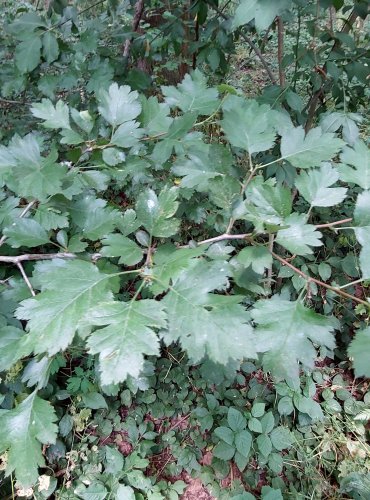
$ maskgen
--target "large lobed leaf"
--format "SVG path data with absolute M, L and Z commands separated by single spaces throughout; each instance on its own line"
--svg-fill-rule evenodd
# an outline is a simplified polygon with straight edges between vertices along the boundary
M 242 298 L 214 294 L 209 292 L 224 289 L 228 284 L 227 276 L 230 272 L 228 263 L 216 261 L 212 263 L 193 260 L 187 269 L 183 271 L 170 287 L 168 293 L 162 302 L 166 307 L 168 318 L 168 328 L 163 333 L 164 340 L 168 343 L 180 340 L 182 347 L 186 349 L 190 358 L 194 362 L 198 362 L 206 356 L 215 362 L 225 364 L 231 359 L 252 358 L 256 355 L 252 328 L 249 324 L 249 316 L 244 307 L 238 304 Z
M 320 166 L 321 162 L 330 160 L 338 153 L 344 144 L 342 140 L 338 138 L 332 133 L 324 133 L 320 127 L 316 127 L 305 134 L 303 127 L 297 127 L 287 131 L 282 135 L 281 144 L 281 153 L 282 159 L 288 160 L 295 168 L 307 168 Z
M 28 320 L 27 328 L 29 332 L 25 339 L 29 351 L 33 351 L 37 354 L 42 353 L 54 354 L 66 348 L 72 341 L 81 321 L 89 309 L 103 301 L 112 299 L 112 295 L 108 288 L 109 275 L 100 272 L 96 266 L 90 263 L 82 261 L 68 261 L 56 259 L 50 262 L 41 262 L 36 265 L 34 275 L 41 292 L 36 297 L 22 301 L 16 312 L 17 319 Z
M 63 191 L 62 186 L 62 182 L 68 169 L 63 165 L 56 164 L 57 156 L 53 151 L 49 156 L 45 157 L 41 156 L 40 146 L 34 134 L 29 134 L 24 137 L 14 136 L 7 148 L 0 146 L 0 171 L 9 188 L 21 197 L 28 198 L 33 198 L 43 201 L 48 197 Z
M 347 192 L 347 188 L 335 187 L 337 188 L 330 187 L 339 180 L 339 172 L 329 164 L 325 162 L 320 169 L 313 169 L 301 172 L 295 182 L 295 184 L 302 196 L 309 202 L 311 206 L 329 207 L 341 203 L 344 199 Z
M 272 299 L 258 301 L 252 312 L 252 318 L 257 325 L 256 332 L 257 350 L 263 354 L 262 361 L 264 369 L 271 372 L 276 379 L 284 379 L 299 380 L 300 363 L 306 369 L 312 369 L 316 358 L 316 351 L 315 346 L 325 346 L 332 350 L 336 344 L 333 334 L 336 323 L 333 319 L 324 317 L 307 308 L 299 301 L 291 301 L 285 300 L 275 295 Z
M 343 164 L 338 167 L 340 177 L 342 181 L 356 184 L 366 190 L 370 189 L 370 150 L 363 141 L 359 141 L 352 147 L 345 147 L 340 157 Z
M 44 466 L 45 462 L 41 450 L 41 444 L 51 444 L 55 443 L 57 434 L 57 427 L 54 423 L 56 420 L 56 415 L 50 403 L 36 396 L 36 392 L 34 392 L 12 410 L 0 410 L 0 453 L 4 451 L 8 451 L 8 459 L 6 472 L 7 476 L 15 470 L 17 480 L 21 485 L 26 487 L 36 483 L 38 476 L 38 467 Z
M 353 358 L 353 363 L 356 377 L 370 377 L 370 327 L 365 329 L 357 332 L 348 349 L 348 355 Z
M 176 106 L 184 112 L 196 113 L 198 115 L 205 115 L 213 113 L 219 104 L 218 93 L 217 89 L 213 88 L 207 88 L 207 81 L 204 75 L 198 70 L 194 70 L 191 75 L 187 74 L 177 88 L 173 86 L 163 86 L 162 91 L 165 97 L 166 103 L 171 106 Z
M 354 212 L 354 223 L 355 225 L 354 230 L 357 240 L 362 247 L 359 260 L 363 278 L 367 279 L 370 278 L 370 191 L 366 190 L 358 195 Z
M 236 10 L 232 23 L 232 28 L 235 29 L 243 25 L 248 23 L 254 19 L 256 30 L 259 32 L 268 28 L 277 16 L 279 16 L 290 9 L 292 4 L 291 0 L 241 0 Z
M 120 86 L 120 88 L 116 82 L 110 85 L 109 90 L 101 90 L 97 97 L 100 103 L 98 109 L 101 114 L 109 124 L 115 127 L 121 124 L 132 120 L 140 114 L 141 110 L 141 105 L 138 99 L 138 93 L 135 91 L 131 91 L 130 86 Z
M 223 107 L 223 118 L 221 125 L 228 139 L 233 146 L 247 150 L 251 154 L 268 150 L 273 146 L 276 134 L 273 119 L 273 112 L 269 106 L 265 104 L 260 105 L 254 100 L 246 100 L 240 97 L 234 96 L 230 96 L 226 101 Z
M 164 312 L 164 305 L 154 300 L 147 299 L 139 301 L 131 301 L 127 303 L 119 302 L 109 302 L 93 308 L 88 315 L 87 323 L 93 325 L 106 327 L 97 330 L 89 337 L 87 344 L 92 354 L 99 354 L 99 367 L 101 374 L 101 382 L 105 385 L 124 381 L 128 375 L 138 377 L 143 367 L 144 361 L 144 355 L 159 355 L 159 339 L 151 327 L 162 328 L 166 327 L 166 316 Z
M 180 225 L 180 221 L 173 217 L 177 211 L 179 203 L 177 202 L 178 190 L 176 187 L 169 188 L 165 187 L 160 193 L 158 197 L 153 190 L 149 189 L 140 194 L 137 200 L 136 209 L 137 217 L 150 234 L 150 235 L 158 237 L 169 237 L 176 233 Z

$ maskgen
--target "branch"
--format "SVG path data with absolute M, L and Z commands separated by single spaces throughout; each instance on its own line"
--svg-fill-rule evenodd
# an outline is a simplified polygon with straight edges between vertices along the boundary
M 305 126 L 305 132 L 307 133 L 310 129 L 312 127 L 318 103 L 321 95 L 325 95 L 325 80 L 318 90 L 314 92 L 312 96 L 306 107 L 308 110 L 308 115 Z M 341 34 L 346 34 L 350 32 L 358 16 L 357 12 L 353 10 L 344 24 L 341 30 Z M 342 42 L 337 37 L 332 47 L 326 60 L 327 61 L 330 60 L 330 56 L 340 47 Z M 326 62 L 319 70 L 321 74 L 326 75 Z
M 285 74 L 282 62 L 283 62 L 284 48 L 284 27 L 283 22 L 281 17 L 280 15 L 277 19 L 278 37 L 278 56 L 279 78 L 279 83 L 281 87 L 285 87 Z
M 350 222 L 352 222 L 352 218 L 349 218 L 329 223 L 321 224 L 314 226 L 318 229 L 328 228 L 343 224 Z
M 64 252 L 59 253 L 41 254 L 26 254 L 15 256 L 0 256 L 0 262 L 14 264 L 18 266 L 18 264 L 25 261 L 29 261 L 48 260 L 59 258 L 64 259 L 74 259 L 78 257 L 77 254 Z
M 142 16 L 144 11 L 144 0 L 138 0 L 135 4 L 135 13 L 132 24 L 132 32 L 137 32 L 140 22 Z M 128 59 L 132 42 L 132 37 L 131 37 L 125 41 L 123 53 L 123 58 Z
M 2 103 L 12 105 L 18 105 L 22 106 L 26 105 L 30 105 L 32 104 L 31 102 L 23 101 L 12 100 L 1 98 L 0 99 L 0 103 Z
M 247 35 L 240 31 L 240 35 L 245 41 L 252 49 L 260 60 L 270 79 L 273 84 L 276 84 L 276 80 L 269 66 L 262 53 L 258 47 Z M 218 8 L 214 5 L 211 6 L 223 19 L 228 20 L 229 18 Z
M 251 237 L 252 233 L 241 234 L 237 234 L 233 235 L 225 233 L 225 234 L 212 238 L 197 242 L 197 246 L 202 245 L 213 243 L 226 240 L 245 240 Z
M 267 273 L 267 277 L 266 286 L 267 290 L 271 292 L 271 286 L 272 282 L 273 270 L 272 261 L 270 265 L 268 268 Z M 271 254 L 273 251 L 275 235 L 274 234 L 270 234 L 269 237 L 269 242 L 268 249 Z
M 22 265 L 21 262 L 17 262 L 16 264 L 20 271 L 22 276 L 30 291 L 32 296 L 36 296 L 36 294 L 28 277 L 26 274 Z
M 216 237 L 211 238 L 196 242 L 196 246 L 202 245 L 209 244 L 221 241 L 228 240 L 246 240 L 250 239 L 253 235 L 253 233 L 235 234 L 228 234 L 227 232 L 223 234 Z M 353 220 L 350 218 L 323 224 L 315 225 L 316 228 L 319 229 L 334 227 L 338 225 L 344 224 Z M 180 246 L 177 248 L 188 248 L 190 245 L 185 245 L 184 246 Z M 258 234 L 264 234 L 263 232 Z M 271 239 L 270 242 L 271 244 Z
M 340 288 L 334 287 L 326 283 L 315 278 L 309 276 L 299 269 L 293 265 L 287 260 L 281 257 L 275 253 L 271 251 L 271 255 L 283 265 L 288 267 L 307 281 L 307 283 L 313 282 L 320 286 L 325 288 L 345 298 L 355 301 L 364 305 L 370 308 L 370 303 L 366 301 L 345 292 Z

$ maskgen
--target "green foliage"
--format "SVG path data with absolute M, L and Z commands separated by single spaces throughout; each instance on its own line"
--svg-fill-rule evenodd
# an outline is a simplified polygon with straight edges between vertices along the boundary
M 338 481 L 342 492 L 361 495 L 366 488 L 370 465 L 346 459 L 338 465 L 345 444 L 352 458 L 364 458 L 369 399 L 364 390 L 356 399 L 343 380 L 325 371 L 336 355 L 342 361 L 336 366 L 358 377 L 369 377 L 368 279 L 370 275 L 370 193 L 369 157 L 360 111 L 366 94 L 363 70 L 368 61 L 365 49 L 348 34 L 324 31 L 320 18 L 330 6 L 345 15 L 341 2 L 327 1 L 321 6 L 294 1 L 241 0 L 226 9 L 217 2 L 196 1 L 187 6 L 179 0 L 159 14 L 164 26 L 154 27 L 148 17 L 131 39 L 130 10 L 124 2 L 90 5 L 79 10 L 58 0 L 51 2 L 47 11 L 39 5 L 9 6 L 4 33 L 0 105 L 14 105 L 13 97 L 32 101 L 31 106 L 7 113 L 0 149 L 0 264 L 0 447 L 1 471 L 5 470 L 4 497 L 12 493 L 14 472 L 17 488 L 33 487 L 34 498 L 95 498 L 178 499 L 186 487 L 180 473 L 201 477 L 215 498 L 261 498 L 299 497 L 314 484 L 306 474 L 321 450 L 324 470 Z M 218 81 L 240 36 L 263 51 L 276 16 L 294 31 L 296 46 L 278 62 L 280 71 L 286 71 L 286 84 L 267 88 L 258 97 L 248 98 L 236 89 Z M 185 75 L 177 85 L 159 85 L 172 64 L 188 57 L 197 68 Z M 316 45 L 302 51 L 301 22 Z M 303 95 L 299 79 L 312 85 L 311 96 Z M 130 42 L 130 55 L 123 64 L 122 43 Z M 153 65 L 152 79 L 135 66 Z M 197 38 L 186 39 L 196 18 Z M 220 479 L 231 482 L 229 491 L 220 489 Z M 363 1 L 353 5 L 364 18 Z M 327 109 L 317 103 L 326 94 Z M 60 470 L 66 470 L 63 484 L 59 482 Z M 233 462 L 241 480 L 234 479 Z M 346 436 L 343 421 L 352 434 Z
M 38 467 L 44 466 L 44 460 L 40 448 L 40 443 L 47 444 L 51 444 L 55 443 L 57 432 L 57 427 L 54 423 L 56 420 L 56 416 L 50 404 L 37 396 L 35 392 L 31 394 L 13 410 L 1 410 L 0 416 L 1 428 L 0 440 L 2 452 L 8 450 L 7 474 L 15 471 L 18 479 L 22 484 L 26 486 L 34 484 L 38 477 Z

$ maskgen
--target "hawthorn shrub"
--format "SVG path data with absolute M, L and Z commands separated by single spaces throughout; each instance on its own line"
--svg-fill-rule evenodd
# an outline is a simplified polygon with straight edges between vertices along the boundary
M 205 371 L 234 369 L 254 361 L 280 389 L 282 416 L 292 407 L 318 419 L 312 387 L 305 396 L 306 412 L 299 397 L 302 378 L 311 375 L 319 358 L 334 358 L 336 346 L 351 359 L 356 377 L 370 376 L 367 281 L 370 277 L 370 153 L 358 127 L 361 117 L 344 109 L 333 109 L 319 115 L 315 124 L 305 129 L 296 108 L 299 95 L 289 90 L 291 108 L 268 92 L 250 100 L 229 85 L 209 86 L 205 74 L 196 68 L 176 86 L 162 86 L 159 93 L 149 96 L 127 84 L 97 75 L 84 98 L 65 100 L 51 89 L 33 101 L 25 119 L 35 124 L 30 133 L 16 133 L 0 147 L 1 257 L 0 371 L 4 373 L 1 381 L 0 448 L 6 476 L 15 474 L 18 484 L 25 488 L 35 485 L 45 464 L 45 449 L 66 435 L 67 410 L 63 401 L 81 388 L 83 404 L 93 410 L 108 408 L 105 400 L 135 386 L 136 392 L 155 359 L 174 346 L 185 353 L 189 364 Z M 280 452 L 293 443 L 287 426 L 276 427 L 273 415 L 258 423 L 266 411 L 263 400 L 253 407 L 249 424 L 240 410 L 226 409 L 228 425 L 216 427 L 215 458 L 235 461 L 241 471 L 247 467 L 253 432 L 260 433 L 256 445 L 265 458 L 274 450 L 275 471 L 280 471 Z M 41 65 L 63 59 L 64 45 L 32 10 L 10 26 L 25 38 L 16 48 L 19 84 Z M 84 370 L 80 381 L 63 382 L 63 369 L 73 369 L 87 356 L 89 377 Z M 234 30 L 255 19 L 245 2 L 240 3 L 234 18 Z M 118 498 L 134 498 L 129 485 L 117 484 L 111 489 Z M 270 25 L 285 9 L 271 13 Z M 257 32 L 267 28 L 266 21 L 256 25 Z M 79 491 L 76 498 L 90 498 L 87 493 Z M 45 89 L 45 75 L 36 84 Z

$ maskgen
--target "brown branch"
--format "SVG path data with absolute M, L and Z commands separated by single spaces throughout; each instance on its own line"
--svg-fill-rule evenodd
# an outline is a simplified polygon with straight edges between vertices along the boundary
M 225 234 L 198 242 L 197 243 L 198 246 L 217 242 L 227 240 L 245 240 L 251 237 L 252 233 L 241 234 L 237 234 L 233 235 L 225 233 Z
M 251 48 L 255 53 L 259 59 L 267 73 L 270 79 L 273 84 L 276 84 L 276 80 L 269 66 L 262 53 L 258 47 L 247 35 L 240 31 L 240 35 L 244 40 Z M 229 19 L 219 8 L 212 4 L 212 9 L 214 9 L 223 19 L 227 20 Z
M 314 226 L 318 229 L 328 228 L 343 224 L 350 222 L 352 222 L 352 218 L 349 218 L 329 223 L 321 224 Z
M 132 24 L 132 32 L 135 33 L 137 32 L 140 22 L 142 16 L 144 11 L 144 0 L 138 0 L 135 4 L 135 13 Z M 129 58 L 132 41 L 132 37 L 131 37 L 125 41 L 123 53 L 124 58 L 128 59 Z
M 23 101 L 12 100 L 8 99 L 0 98 L 0 103 L 2 103 L 12 105 L 18 105 L 20 106 L 29 105 L 33 104 L 31 102 Z
M 284 25 L 281 17 L 280 15 L 277 19 L 278 37 L 278 58 L 279 78 L 279 82 L 281 87 L 284 87 L 286 82 L 285 75 L 282 62 L 283 62 L 284 48 Z
M 227 232 L 223 234 L 212 238 L 211 238 L 196 242 L 197 246 L 201 245 L 210 244 L 226 240 L 247 240 L 252 237 L 253 233 L 235 234 L 228 234 Z M 315 225 L 315 228 L 320 229 L 333 227 L 353 221 L 351 218 L 341 220 L 323 224 Z M 185 245 L 184 246 L 180 246 L 177 248 L 188 248 L 190 245 Z
M 326 283 L 315 278 L 310 277 L 305 273 L 293 265 L 287 260 L 281 257 L 274 252 L 270 252 L 273 257 L 277 260 L 283 265 L 288 267 L 307 281 L 307 283 L 313 282 L 320 286 L 325 288 L 345 298 L 355 301 L 364 305 L 370 308 L 370 303 L 366 301 L 345 292 L 341 289 L 330 285 Z
M 78 257 L 75 253 L 61 252 L 59 253 L 41 254 L 26 254 L 15 256 L 0 256 L 0 262 L 13 264 L 17 265 L 22 262 L 27 261 L 49 260 L 58 258 L 65 259 L 74 259 Z
M 324 88 L 325 84 L 325 80 L 318 90 L 314 92 L 306 107 L 308 110 L 308 116 L 306 121 L 305 128 L 306 133 L 310 130 L 313 124 L 314 118 L 319 100 L 321 96 L 325 94 Z M 352 28 L 358 16 L 357 12 L 353 9 L 348 18 L 345 22 L 341 30 L 341 34 L 347 34 Z M 327 58 L 327 62 L 332 54 L 340 47 L 342 42 L 339 38 L 336 38 Z M 321 74 L 326 75 L 326 63 L 320 68 L 315 67 L 315 70 L 320 72 Z

